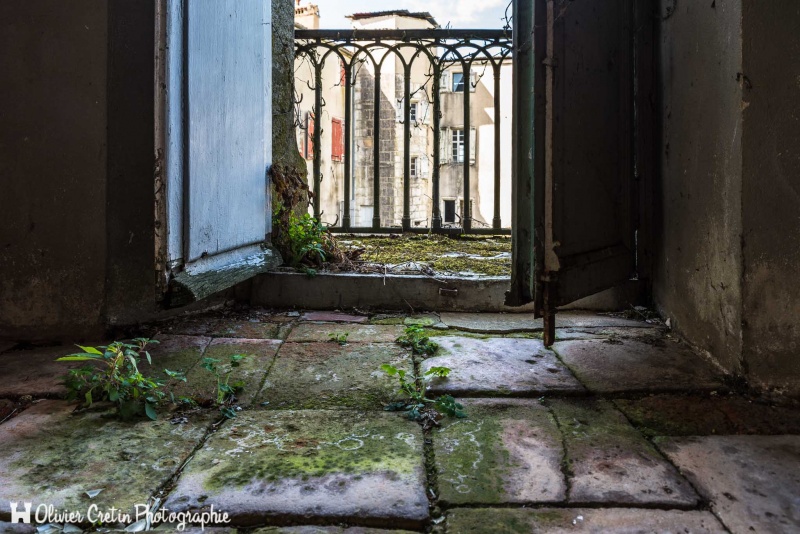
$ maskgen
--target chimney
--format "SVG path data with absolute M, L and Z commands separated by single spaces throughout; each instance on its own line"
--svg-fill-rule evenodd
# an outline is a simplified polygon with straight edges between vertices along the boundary
M 308 29 L 314 30 L 319 29 L 320 20 L 319 7 L 314 4 L 309 4 L 304 6 L 300 6 L 301 0 L 297 0 L 295 11 L 295 22 Z

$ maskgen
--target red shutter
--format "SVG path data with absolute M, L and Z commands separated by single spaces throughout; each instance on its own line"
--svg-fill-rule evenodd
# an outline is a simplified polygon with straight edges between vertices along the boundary
M 332 118 L 332 138 L 331 157 L 332 161 L 342 161 L 344 154 L 343 124 L 341 119 Z

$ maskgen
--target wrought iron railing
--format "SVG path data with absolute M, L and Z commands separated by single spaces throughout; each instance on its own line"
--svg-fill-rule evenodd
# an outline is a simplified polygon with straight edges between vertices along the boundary
M 510 30 L 425 30 L 299 30 L 295 32 L 297 61 L 309 61 L 314 82 L 307 80 L 307 89 L 314 92 L 313 110 L 298 127 L 307 129 L 306 156 L 313 158 L 313 211 L 318 219 L 322 213 L 322 118 L 327 104 L 323 94 L 323 87 L 329 87 L 332 81 L 323 79 L 326 63 L 339 60 L 342 76 L 334 84 L 341 85 L 344 93 L 343 141 L 343 207 L 331 229 L 340 232 L 384 233 L 389 232 L 500 234 L 510 233 L 501 217 L 501 167 L 503 159 L 501 141 L 501 69 L 509 64 L 512 50 Z M 473 73 L 493 76 L 494 135 L 493 188 L 493 218 L 482 223 L 473 217 L 471 171 L 475 139 L 472 135 L 471 108 L 476 82 Z M 381 191 L 392 191 L 390 181 L 398 180 L 397 173 L 388 169 L 396 159 L 381 136 L 386 130 L 386 99 L 382 98 L 382 74 L 395 77 L 395 96 L 399 95 L 402 76 L 402 99 L 396 99 L 397 124 L 402 123 L 402 216 L 395 225 L 386 224 Z M 430 155 L 430 203 L 425 226 L 412 222 L 411 212 L 412 198 L 412 122 L 417 129 L 422 122 L 432 136 L 432 143 L 425 137 L 424 141 L 431 150 L 425 153 L 425 162 Z M 352 205 L 356 154 L 354 148 L 356 104 L 360 110 L 360 137 L 366 156 L 373 160 L 360 168 L 368 185 L 371 169 L 372 217 L 368 223 L 355 224 Z M 451 94 L 463 93 L 463 125 L 455 141 L 442 139 L 442 75 L 459 67 L 461 71 L 460 83 L 452 79 Z M 461 164 L 463 175 L 459 194 L 463 206 L 456 215 L 454 201 L 446 206 L 447 220 L 442 219 L 443 203 L 441 191 L 442 154 Z M 424 73 L 424 83 L 413 83 L 412 72 L 420 73 L 420 65 Z M 425 117 L 420 117 L 422 110 L 411 102 L 415 96 L 426 106 Z M 365 97 L 372 90 L 372 110 L 364 109 Z M 415 160 L 413 174 L 420 175 L 420 163 Z M 395 58 L 395 67 L 387 67 L 386 58 Z M 510 161 L 510 147 L 505 147 L 508 151 L 506 162 Z M 443 142 L 448 143 L 446 152 L 441 149 Z M 355 94 L 357 80 L 360 94 Z

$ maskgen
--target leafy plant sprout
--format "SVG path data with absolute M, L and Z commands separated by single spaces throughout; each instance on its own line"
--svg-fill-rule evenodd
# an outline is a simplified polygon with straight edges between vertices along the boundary
M 83 397 L 84 407 L 90 407 L 94 402 L 107 400 L 115 404 L 121 418 L 128 419 L 138 415 L 142 409 L 145 415 L 154 421 L 157 417 L 156 407 L 166 396 L 162 388 L 166 385 L 165 381 L 144 376 L 139 369 L 142 353 L 150 364 L 152 364 L 151 354 L 146 349 L 148 345 L 158 343 L 158 341 L 145 338 L 135 338 L 131 344 L 117 341 L 105 346 L 94 347 L 76 345 L 84 352 L 67 355 L 56 360 L 66 362 L 91 362 L 95 364 L 70 370 L 63 380 L 68 390 L 67 400 L 73 400 Z M 186 381 L 185 374 L 164 369 L 164 373 L 173 380 Z
M 421 355 L 432 356 L 439 348 L 438 344 L 434 342 L 426 335 L 423 327 L 418 325 L 413 325 L 406 327 L 404 334 L 397 338 L 396 342 L 402 346 L 411 349 L 414 354 Z
M 331 342 L 335 342 L 341 345 L 346 345 L 349 334 L 350 333 L 345 332 L 341 333 L 328 333 L 330 343 Z
M 245 355 L 235 354 L 230 357 L 228 368 L 224 370 L 219 367 L 220 360 L 208 357 L 203 359 L 200 366 L 215 376 L 216 381 L 215 392 L 213 401 L 215 406 L 217 406 L 225 417 L 229 419 L 236 417 L 236 409 L 233 405 L 236 395 L 239 392 L 244 388 L 244 381 L 240 380 L 232 383 L 230 381 L 231 375 L 236 368 L 240 367 L 241 362 L 245 357 Z
M 467 417 L 462 405 L 456 401 L 451 395 L 443 395 L 435 399 L 430 399 L 425 395 L 426 385 L 430 380 L 445 378 L 449 376 L 451 369 L 444 367 L 432 367 L 420 377 L 415 376 L 405 371 L 389 364 L 385 364 L 380 367 L 388 376 L 397 377 L 399 385 L 399 391 L 402 395 L 407 396 L 408 400 L 398 402 L 390 404 L 385 407 L 385 411 L 402 411 L 410 420 L 419 421 L 424 419 L 423 411 L 428 404 L 432 404 L 437 411 L 450 417 L 463 418 Z

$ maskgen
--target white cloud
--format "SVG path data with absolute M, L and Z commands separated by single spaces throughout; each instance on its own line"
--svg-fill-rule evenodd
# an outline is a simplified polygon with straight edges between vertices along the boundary
M 418 11 L 429 11 L 443 27 L 449 23 L 453 27 L 473 26 L 480 21 L 482 27 L 491 28 L 500 28 L 505 23 L 501 20 L 509 0 L 438 0 L 434 2 L 423 0 L 408 0 L 408 9 Z

